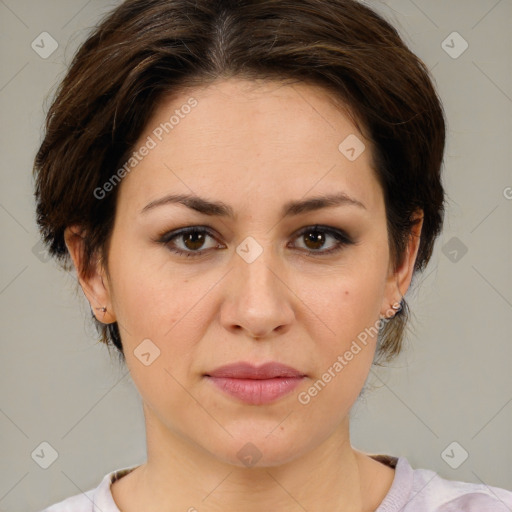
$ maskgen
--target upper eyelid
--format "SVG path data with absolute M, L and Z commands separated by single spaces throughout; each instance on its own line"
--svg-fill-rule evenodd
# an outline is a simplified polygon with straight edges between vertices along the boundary
M 168 243 L 173 240 L 190 232 L 197 232 L 206 233 L 206 234 L 220 243 L 215 234 L 213 228 L 203 225 L 198 225 L 196 226 L 188 226 L 169 231 L 163 234 L 159 239 Z M 338 234 L 348 242 L 354 242 L 350 236 L 344 229 L 318 224 L 312 224 L 303 227 L 297 230 L 291 235 L 294 239 L 299 237 L 309 230 L 314 230 L 323 231 L 334 238 L 336 238 L 338 242 L 340 242 L 339 238 L 335 236 Z M 199 252 L 203 249 L 196 251 L 189 251 L 192 252 Z

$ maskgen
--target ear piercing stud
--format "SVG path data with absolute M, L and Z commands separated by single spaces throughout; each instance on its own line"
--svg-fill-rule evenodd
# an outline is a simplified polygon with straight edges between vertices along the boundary
M 390 307 L 396 311 L 394 312 L 399 312 L 402 308 L 402 304 L 400 300 L 400 303 L 397 302 L 395 303 Z

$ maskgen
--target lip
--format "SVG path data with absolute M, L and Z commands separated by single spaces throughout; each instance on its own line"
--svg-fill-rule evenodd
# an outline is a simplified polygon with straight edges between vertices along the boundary
M 208 373 L 207 376 L 216 377 L 220 377 L 240 379 L 269 379 L 281 377 L 301 377 L 306 375 L 292 367 L 276 362 L 270 362 L 257 366 L 247 362 L 238 362 L 222 366 Z
M 277 362 L 271 362 L 258 366 L 244 362 L 240 362 L 219 367 L 204 376 L 225 393 L 246 403 L 254 405 L 261 405 L 273 402 L 290 393 L 307 375 L 291 367 Z

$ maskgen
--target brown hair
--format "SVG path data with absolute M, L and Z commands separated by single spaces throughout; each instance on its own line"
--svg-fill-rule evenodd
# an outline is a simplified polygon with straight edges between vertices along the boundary
M 440 176 L 445 142 L 445 123 L 443 109 L 425 64 L 406 47 L 395 28 L 370 8 L 354 0 L 127 0 L 102 21 L 78 50 L 48 112 L 45 137 L 36 155 L 34 167 L 37 222 L 48 250 L 66 269 L 70 269 L 70 259 L 63 237 L 66 226 L 79 223 L 84 229 L 83 276 L 89 275 L 96 257 L 106 262 L 116 205 L 117 186 L 101 201 L 94 194 L 126 161 L 160 100 L 189 87 L 204 86 L 216 80 L 235 76 L 248 79 L 293 80 L 322 86 L 332 97 L 346 106 L 359 130 L 371 143 L 374 170 L 384 192 L 391 257 L 396 269 L 401 263 L 417 209 L 423 210 L 424 218 L 415 271 L 423 270 L 431 256 L 435 239 L 441 230 L 444 212 L 444 193 Z M 381 327 L 377 355 L 388 361 L 400 352 L 408 314 L 407 303 L 403 299 L 401 312 Z M 109 347 L 113 343 L 124 360 L 118 324 L 102 324 L 92 315 L 102 339 Z

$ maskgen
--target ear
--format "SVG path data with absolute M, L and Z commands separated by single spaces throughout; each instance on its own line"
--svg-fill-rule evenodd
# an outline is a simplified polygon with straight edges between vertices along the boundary
M 98 321 L 105 324 L 114 323 L 116 319 L 112 306 L 111 293 L 108 277 L 103 265 L 96 259 L 93 263 L 90 275 L 85 275 L 84 270 L 84 232 L 81 227 L 76 225 L 66 227 L 64 234 L 64 239 L 74 265 L 79 283 L 86 297 L 90 304 L 92 310 Z M 106 312 L 101 310 L 106 307 Z
M 405 254 L 402 263 L 398 269 L 394 269 L 391 260 L 388 272 L 388 276 L 386 280 L 385 291 L 380 314 L 384 317 L 390 317 L 390 311 L 393 311 L 392 305 L 400 302 L 402 297 L 406 294 L 411 282 L 420 242 L 421 232 L 424 216 L 422 210 L 418 210 L 413 216 L 413 219 L 417 220 L 416 224 L 412 226 Z

